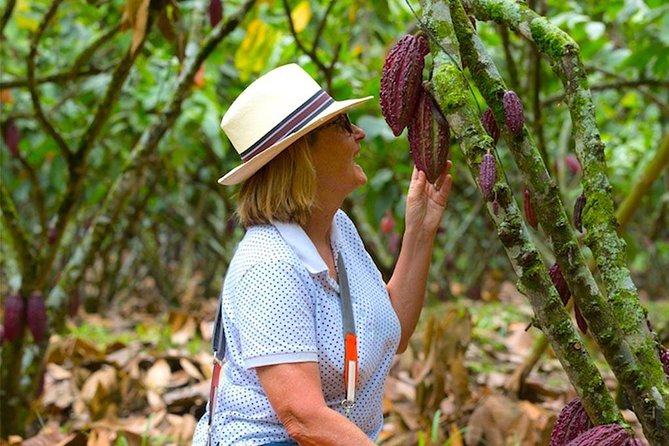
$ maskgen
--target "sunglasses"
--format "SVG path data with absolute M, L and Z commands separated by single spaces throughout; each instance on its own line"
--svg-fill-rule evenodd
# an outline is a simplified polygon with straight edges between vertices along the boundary
M 334 126 L 339 126 L 343 130 L 349 134 L 353 134 L 353 125 L 346 113 L 344 113 L 337 116 L 336 118 L 320 127 L 319 130 L 327 127 Z

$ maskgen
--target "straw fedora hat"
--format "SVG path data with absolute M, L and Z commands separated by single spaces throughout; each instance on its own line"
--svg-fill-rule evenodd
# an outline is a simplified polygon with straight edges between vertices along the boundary
M 219 184 L 228 185 L 237 184 L 247 179 L 298 139 L 327 122 L 333 117 L 357 105 L 372 99 L 372 96 L 356 99 L 337 101 L 330 96 L 298 64 L 289 64 L 274 69 L 253 82 L 237 97 L 223 117 L 221 127 L 240 156 L 243 162 L 218 180 Z

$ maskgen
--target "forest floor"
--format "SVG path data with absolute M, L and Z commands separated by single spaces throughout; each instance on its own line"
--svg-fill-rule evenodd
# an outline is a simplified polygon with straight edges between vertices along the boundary
M 385 446 L 536 445 L 547 445 L 552 425 L 560 409 L 576 395 L 561 366 L 549 348 L 521 385 L 514 373 L 529 354 L 540 332 L 530 326 L 532 309 L 510 282 L 504 282 L 492 292 L 483 293 L 481 301 L 455 297 L 449 303 L 433 303 L 426 308 L 408 351 L 397 356 L 386 385 L 384 402 L 385 424 L 377 443 Z M 207 402 L 212 364 L 210 337 L 217 301 L 213 299 L 198 303 L 190 295 L 183 310 L 161 313 L 141 299 L 129 299 L 103 316 L 80 311 L 69 323 L 67 336 L 52 336 L 41 399 L 33 408 L 36 423 L 42 427 L 38 434 L 22 441 L 25 446 L 60 446 L 73 445 L 108 446 L 189 445 L 197 421 Z M 655 327 L 661 327 L 669 321 L 669 301 L 644 301 Z M 590 337 L 585 336 L 585 346 L 592 352 L 612 394 L 616 395 L 615 380 Z M 623 414 L 638 431 L 633 412 L 624 409 Z M 452 295 L 459 296 L 457 285 L 451 285 Z M 9 444 L 21 444 L 20 438 L 11 438 Z

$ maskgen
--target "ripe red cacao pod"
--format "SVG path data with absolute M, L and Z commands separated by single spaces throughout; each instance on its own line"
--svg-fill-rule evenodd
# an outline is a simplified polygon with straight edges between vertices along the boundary
M 42 341 L 45 337 L 47 332 L 47 317 L 46 308 L 42 294 L 39 292 L 34 292 L 28 300 L 27 309 L 27 318 L 28 326 L 35 342 L 38 343 Z
M 492 194 L 494 185 L 496 178 L 496 166 L 494 156 L 488 151 L 483 157 L 479 169 L 479 181 L 484 197 L 488 200 L 492 199 Z
M 11 119 L 4 122 L 0 128 L 2 130 L 2 134 L 4 141 L 7 146 L 9 151 L 12 156 L 18 156 L 19 152 L 19 148 L 18 147 L 21 135 L 19 129 L 15 124 L 14 120 Z
M 569 300 L 571 295 L 566 280 L 565 280 L 560 267 L 556 262 L 549 269 L 549 275 L 562 301 L 563 305 L 566 305 Z
M 503 103 L 506 124 L 513 135 L 519 135 L 522 131 L 525 121 L 523 106 L 519 98 L 515 92 L 510 90 L 505 92 L 502 99 Z
M 664 371 L 667 376 L 669 376 L 669 349 L 662 347 L 661 348 L 660 355 L 660 359 L 663 365 Z
M 210 23 L 213 28 L 221 21 L 223 14 L 223 5 L 221 0 L 210 0 L 209 9 L 209 13 Z
M 524 207 L 524 211 L 526 220 L 529 225 L 536 230 L 538 225 L 538 221 L 531 202 L 531 193 L 527 187 L 524 190 L 524 202 L 523 200 Z
M 381 219 L 380 224 L 380 231 L 385 234 L 389 234 L 393 232 L 395 225 L 394 219 L 391 211 L 389 209 Z
M 484 112 L 482 118 L 482 124 L 487 133 L 493 138 L 494 144 L 497 144 L 500 134 L 500 130 L 497 124 L 493 114 L 492 110 L 488 108 Z
M 429 182 L 433 184 L 444 171 L 448 158 L 450 146 L 450 130 L 446 122 L 428 90 L 421 87 L 418 105 L 409 124 L 408 137 L 412 157 L 417 168 L 425 173 Z
M 586 321 L 582 315 L 582 314 L 578 306 L 575 303 L 574 307 L 575 317 L 577 325 L 583 334 L 586 334 L 588 330 L 588 326 Z
M 609 424 L 596 426 L 583 433 L 568 443 L 568 446 L 624 446 L 627 441 L 631 438 L 630 434 L 621 426 L 617 424 Z
M 566 446 L 572 440 L 593 427 L 593 425 L 588 416 L 579 398 L 575 398 L 562 409 L 552 429 L 549 446 Z
M 4 308 L 4 336 L 7 341 L 14 342 L 22 333 L 25 327 L 25 308 L 24 299 L 18 294 L 10 294 L 5 301 Z
M 424 58 L 429 52 L 429 47 L 427 39 L 421 35 L 407 35 L 394 44 L 391 48 L 384 62 L 380 86 L 380 103 L 382 114 L 395 136 L 399 136 L 411 120 L 418 103 L 422 85 L 422 74 L 424 66 Z
M 581 194 L 576 200 L 574 205 L 573 220 L 574 227 L 580 232 L 583 232 L 582 223 L 582 214 L 584 207 L 586 203 L 586 198 L 584 194 Z

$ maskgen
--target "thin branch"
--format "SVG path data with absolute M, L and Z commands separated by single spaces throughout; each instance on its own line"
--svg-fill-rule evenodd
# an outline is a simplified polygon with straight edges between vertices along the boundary
M 71 67 L 69 73 L 71 78 L 76 76 L 80 72 L 81 68 L 88 64 L 88 63 L 96 51 L 105 43 L 118 33 L 121 28 L 121 24 L 119 23 L 102 34 L 78 55 Z
M 22 278 L 24 284 L 31 284 L 35 270 L 30 266 L 34 265 L 36 256 L 30 243 L 28 238 L 27 233 L 21 224 L 15 204 L 9 192 L 5 187 L 5 182 L 0 180 L 0 207 L 2 218 L 9 234 L 11 243 L 17 256 Z
M 502 40 L 502 44 L 504 52 L 507 70 L 509 75 L 509 81 L 511 88 L 515 91 L 519 91 L 520 86 L 518 73 L 516 65 L 511 49 L 511 45 L 508 28 L 498 24 L 498 30 L 500 33 Z
M 311 48 L 318 48 L 319 44 L 327 22 L 327 19 L 333 8 L 337 0 L 330 0 L 325 12 L 319 23 L 313 43 Z
M 0 41 L 4 41 L 4 29 L 10 18 L 12 14 L 16 4 L 16 0 L 8 0 L 7 4 L 3 13 L 0 19 Z
M 27 174 L 32 187 L 34 204 L 36 208 L 42 231 L 43 239 L 46 242 L 48 233 L 47 224 L 46 210 L 45 205 L 46 201 L 44 192 L 40 184 L 34 168 L 29 163 L 20 151 L 16 156 Z
M 538 149 L 544 163 L 548 166 L 549 160 L 546 148 L 546 144 L 544 131 L 541 100 L 540 96 L 541 90 L 541 82 L 542 78 L 541 73 L 541 58 L 540 54 L 535 47 L 530 48 L 531 54 L 531 75 L 532 88 L 531 88 L 533 103 L 533 119 L 532 124 L 534 132 L 537 136 L 538 142 Z
M 37 90 L 35 75 L 35 60 L 37 53 L 39 42 L 42 36 L 63 0 L 54 0 L 40 23 L 37 31 L 34 35 L 31 41 L 30 52 L 27 61 L 27 73 L 28 87 L 35 112 L 38 121 L 47 134 L 48 134 L 54 139 L 62 154 L 69 164 L 71 163 L 72 155 L 70 148 L 60 133 L 59 134 L 49 121 L 44 113 Z
M 669 81 L 666 81 L 654 79 L 641 79 L 637 80 L 622 80 L 614 82 L 604 83 L 591 86 L 590 90 L 597 91 L 612 90 L 610 89 L 620 90 L 628 88 L 649 87 L 669 88 Z M 638 91 L 645 97 L 655 103 L 661 109 L 663 114 L 669 115 L 669 105 L 666 103 L 660 100 L 653 94 L 640 89 Z M 566 93 L 561 93 L 550 96 L 543 101 L 543 107 L 554 105 L 559 102 L 564 102 L 566 97 Z
M 73 75 L 71 70 L 46 76 L 38 77 L 34 80 L 36 85 L 40 85 L 46 83 L 59 83 L 65 80 L 80 77 L 94 76 L 109 71 L 112 67 L 100 68 L 93 67 L 84 71 L 80 71 Z M 20 79 L 16 79 L 7 81 L 0 81 L 0 89 L 11 88 L 27 87 L 29 82 L 28 78 L 24 78 Z
M 297 34 L 291 14 L 290 5 L 288 4 L 288 0 L 282 0 L 282 2 L 286 16 L 288 20 L 290 30 L 295 42 L 298 46 L 305 54 L 309 56 L 316 66 L 322 71 L 326 78 L 329 78 L 332 67 L 328 67 L 322 62 L 318 56 L 315 51 L 315 46 L 311 50 L 307 49 Z

